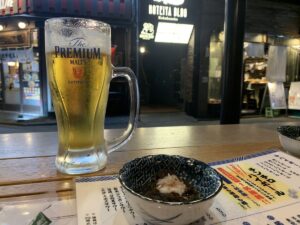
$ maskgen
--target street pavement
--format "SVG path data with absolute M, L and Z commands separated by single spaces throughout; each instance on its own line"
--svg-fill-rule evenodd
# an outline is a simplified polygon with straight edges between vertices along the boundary
M 212 120 L 200 121 L 194 118 L 189 116 L 182 112 L 153 112 L 149 113 L 142 113 L 139 118 L 138 127 L 149 127 L 172 126 L 182 126 L 205 125 L 215 125 L 219 124 L 219 120 Z M 29 121 L 18 122 L 14 121 L 5 121 L 3 117 L 0 118 L 0 134 L 9 133 L 39 132 L 44 132 L 57 131 L 57 127 L 55 119 L 48 118 L 40 119 Z M 284 117 L 280 117 L 270 118 L 261 117 L 241 118 L 241 124 L 256 124 L 258 123 L 264 125 L 264 124 L 275 129 L 277 126 L 284 125 L 300 125 L 300 119 L 283 116 Z M 118 128 L 123 128 L 127 125 L 128 117 L 124 116 L 118 116 L 114 117 L 107 117 L 105 123 L 105 127 L 109 129 Z

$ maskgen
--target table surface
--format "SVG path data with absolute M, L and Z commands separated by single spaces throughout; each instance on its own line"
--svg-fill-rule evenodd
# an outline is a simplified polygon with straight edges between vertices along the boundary
M 137 157 L 154 154 L 167 154 L 180 155 L 197 159 L 205 162 L 209 162 L 237 157 L 266 150 L 272 148 L 279 148 L 280 145 L 276 131 L 275 126 L 271 124 L 254 125 L 248 124 L 243 125 L 223 125 L 195 126 L 137 128 L 133 137 L 126 146 L 110 154 L 108 164 L 105 169 L 93 174 L 89 174 L 84 176 L 106 175 L 117 174 L 124 163 Z M 54 161 L 57 148 L 57 132 L 46 132 L 42 133 L 32 133 L 0 134 L 0 202 L 45 198 L 74 197 L 74 184 L 73 180 L 76 176 L 67 175 L 57 172 Z M 110 130 L 106 132 L 107 139 L 119 134 L 121 130 Z

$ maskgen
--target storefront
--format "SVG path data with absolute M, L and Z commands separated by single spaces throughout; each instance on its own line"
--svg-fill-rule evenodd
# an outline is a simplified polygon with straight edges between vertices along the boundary
M 183 109 L 185 103 L 190 97 L 192 89 L 193 57 L 195 49 L 194 46 L 194 38 L 197 20 L 199 0 L 171 0 L 167 1 L 153 0 L 139 1 L 139 26 L 140 70 L 139 77 L 141 92 L 141 101 L 143 105 L 152 106 L 173 107 Z
M 288 97 L 289 90 L 291 82 L 300 81 L 300 39 L 292 36 L 284 35 L 269 35 L 261 33 L 246 33 L 244 41 L 243 74 L 244 80 L 242 86 L 242 103 L 241 116 L 256 115 L 263 115 L 266 107 L 273 107 L 277 109 L 287 109 L 286 101 Z M 209 71 L 208 104 L 215 107 L 214 115 L 218 117 L 219 111 L 219 107 L 221 103 L 221 73 L 223 57 L 222 53 L 223 49 L 223 31 L 212 35 L 210 44 Z M 267 86 L 274 82 L 281 83 L 273 92 L 277 92 L 275 98 L 270 97 L 272 90 Z
M 112 27 L 112 37 L 113 63 L 118 66 L 134 66 L 135 60 L 135 41 L 134 4 L 134 0 L 64 0 L 60 1 L 48 0 L 43 1 L 33 0 L 9 0 L 0 2 L 0 64 L 0 110 L 16 112 L 22 116 L 28 114 L 39 116 L 46 116 L 50 113 L 53 113 L 52 103 L 49 91 L 46 72 L 44 46 L 44 22 L 47 18 L 63 16 L 80 17 L 91 18 L 109 23 Z M 123 101 L 124 94 L 120 94 L 119 91 L 125 84 L 121 81 L 117 81 L 116 84 L 112 84 L 113 93 L 119 93 L 119 98 L 115 101 Z
M 0 110 L 18 112 L 21 114 L 28 114 L 43 115 L 41 84 L 40 61 L 38 31 L 33 20 L 29 20 L 22 16 L 17 18 L 12 16 L 9 20 L 5 15 L 0 20 L 0 74 L 1 78 L 0 83 Z M 9 12 L 14 13 L 15 7 Z M 2 14 L 4 14 L 3 4 L 2 7 Z
M 299 24 L 300 18 L 299 9 L 299 5 L 292 1 L 280 1 L 272 2 L 268 0 L 264 0 L 258 1 L 254 0 L 248 2 L 246 12 L 243 56 L 242 61 L 242 71 L 243 81 L 240 83 L 241 87 L 241 116 L 258 116 L 265 115 L 265 108 L 272 108 L 277 109 L 284 115 L 286 114 L 287 102 L 291 84 L 296 81 L 300 81 L 300 47 Z M 202 0 L 202 6 L 199 13 L 202 15 L 199 21 L 198 26 L 199 33 L 195 35 L 196 42 L 195 59 L 198 63 L 194 64 L 194 68 L 192 96 L 189 109 L 187 113 L 201 119 L 205 119 L 210 118 L 219 119 L 220 115 L 222 99 L 224 79 L 224 31 L 225 1 L 221 0 Z M 276 21 L 270 20 L 266 13 L 277 18 Z M 275 89 L 270 87 L 276 82 L 281 84 Z M 292 16 L 286 17 L 289 12 Z
M 41 91 L 39 67 L 38 52 L 34 51 L 32 47 L 28 49 L 6 50 L 2 50 L 0 54 L 1 56 L 1 110 L 8 110 L 17 111 L 25 113 L 42 114 L 41 101 Z
M 222 100 L 223 71 L 225 1 L 221 0 L 147 0 L 139 2 L 139 28 L 140 68 L 139 79 L 141 87 L 142 104 L 147 105 L 176 107 L 190 115 L 200 119 L 214 118 L 219 120 Z M 269 95 L 266 90 L 270 81 L 283 81 L 287 92 L 290 82 L 299 80 L 299 14 L 297 10 L 287 20 L 282 12 L 281 7 L 288 12 L 295 3 L 279 2 L 270 5 L 268 0 L 252 1 L 247 4 L 244 43 L 243 74 L 244 82 L 240 83 L 242 92 L 241 107 L 242 105 L 241 115 L 261 115 L 265 107 L 270 106 Z M 273 21 L 264 16 L 266 11 L 277 16 L 282 19 Z M 280 78 L 278 69 L 271 68 L 270 64 L 277 61 L 274 65 L 280 67 Z M 266 74 L 269 70 L 269 78 Z M 271 54 L 268 48 L 272 49 Z

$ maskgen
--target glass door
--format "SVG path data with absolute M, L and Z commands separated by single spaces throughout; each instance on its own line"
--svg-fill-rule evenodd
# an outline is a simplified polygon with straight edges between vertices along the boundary
M 16 61 L 11 61 L 7 62 L 3 62 L 3 68 L 2 66 L 3 72 L 3 79 L 4 85 L 1 86 L 5 89 L 3 91 L 2 89 L 3 96 L 2 94 L 3 98 L 2 100 L 4 105 L 4 109 L 6 110 L 13 111 L 19 111 L 20 109 L 21 100 L 20 95 L 20 82 L 19 67 L 19 63 Z

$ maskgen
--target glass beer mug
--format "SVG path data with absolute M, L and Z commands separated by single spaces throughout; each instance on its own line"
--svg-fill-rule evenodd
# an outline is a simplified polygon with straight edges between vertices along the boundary
M 139 97 L 137 81 L 133 72 L 128 68 L 116 68 L 111 65 L 111 29 L 109 25 L 102 22 L 89 19 L 73 18 L 55 18 L 46 20 L 45 25 L 45 45 L 48 77 L 52 99 L 57 120 L 59 147 L 56 162 L 57 169 L 61 172 L 69 174 L 79 174 L 95 172 L 105 167 L 108 154 L 125 144 L 131 137 L 135 128 L 139 109 Z M 106 141 L 104 137 L 104 125 L 106 109 L 108 98 L 110 81 L 116 77 L 124 77 L 128 80 L 129 86 L 131 103 L 128 127 L 121 136 L 110 141 Z

